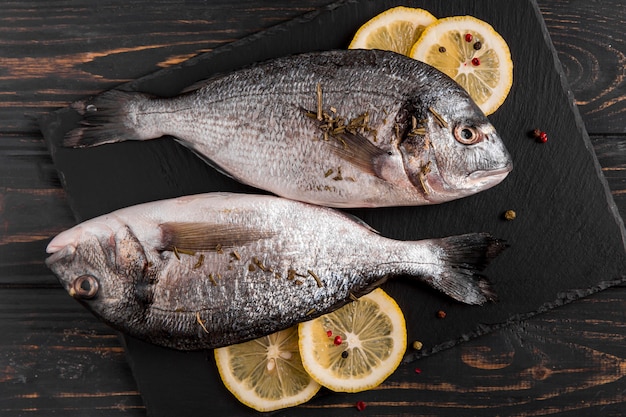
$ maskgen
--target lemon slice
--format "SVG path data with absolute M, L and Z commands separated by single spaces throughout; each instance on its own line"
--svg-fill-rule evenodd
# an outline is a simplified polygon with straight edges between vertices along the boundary
M 319 384 L 310 377 L 303 368 L 298 347 L 298 335 L 297 326 L 264 337 L 240 344 L 215 349 L 215 357 L 219 373 L 227 389 L 240 401 L 246 405 L 258 411 L 265 412 L 293 406 L 304 403 L 314 396 L 320 388 Z
M 417 40 L 425 28 L 436 21 L 436 18 L 426 10 L 399 6 L 387 10 L 376 16 L 361 26 L 356 33 L 348 48 L 351 49 L 377 49 L 388 50 L 403 54 L 408 55 L 412 46 Z
M 304 323 L 299 323 L 299 342 L 304 368 L 320 384 L 334 391 L 347 392 L 357 392 L 373 388 L 379 385 L 398 367 L 406 349 L 406 324 L 402 313 L 396 302 L 381 289 L 377 289 L 369 294 L 333 312 Z
M 466 89 L 472 98 L 486 115 L 495 112 L 505 100 L 511 87 L 513 79 L 513 64 L 508 46 L 504 39 L 487 23 L 471 16 L 455 16 L 440 19 L 425 29 L 421 36 L 412 48 L 409 56 L 429 64 L 445 73 Z

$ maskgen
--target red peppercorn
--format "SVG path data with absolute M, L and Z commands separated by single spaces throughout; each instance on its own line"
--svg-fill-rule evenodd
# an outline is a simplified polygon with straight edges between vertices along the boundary
M 474 39 L 473 38 L 472 34 L 468 33 L 466 34 L 465 35 L 465 40 L 466 42 L 470 42 Z
M 480 61 L 479 58 L 476 57 L 471 60 L 473 61 L 471 61 L 474 66 L 478 66 L 480 65 Z
M 419 368 L 415 368 L 415 373 L 417 374 L 421 374 L 422 370 Z
M 327 337 L 331 337 L 332 335 L 333 334 L 331 330 L 327 330 L 326 335 L 327 333 Z
M 539 129 L 533 129 L 529 134 L 530 137 L 534 138 L 537 142 L 541 143 L 545 143 L 549 140 L 548 139 L 547 133 Z
M 446 312 L 442 310 L 439 310 L 437 313 L 437 317 L 441 319 L 444 319 L 446 316 Z
M 334 339 L 334 344 L 338 346 L 342 344 L 343 342 L 343 341 L 340 335 L 337 335 Z
M 365 410 L 366 406 L 366 403 L 363 401 L 358 401 L 355 405 L 358 411 L 362 411 Z

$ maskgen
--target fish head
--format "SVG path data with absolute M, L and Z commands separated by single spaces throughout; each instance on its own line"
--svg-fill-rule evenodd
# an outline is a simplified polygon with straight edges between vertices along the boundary
M 513 168 L 512 159 L 496 129 L 465 91 L 458 87 L 434 99 L 412 118 L 418 120 L 422 129 L 414 137 L 407 136 L 401 144 L 406 170 L 412 183 L 417 187 L 422 189 L 426 199 L 434 203 L 449 201 L 481 192 L 502 182 Z
M 138 297 L 137 293 L 148 265 L 142 245 L 127 226 L 115 218 L 98 218 L 80 224 L 57 235 L 48 245 L 47 251 L 50 255 L 46 260 L 46 264 L 55 274 L 62 285 L 70 295 L 106 322 L 122 329 L 136 310 Z

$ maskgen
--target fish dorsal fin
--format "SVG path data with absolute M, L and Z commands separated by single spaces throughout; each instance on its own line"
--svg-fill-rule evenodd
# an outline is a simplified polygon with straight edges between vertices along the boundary
M 185 87 L 178 93 L 179 95 L 184 94 L 192 93 L 208 86 L 219 79 L 224 77 L 228 74 L 222 73 L 217 73 L 197 81 L 192 84 Z
M 241 246 L 262 239 L 271 237 L 272 233 L 244 225 L 236 224 L 216 224 L 201 222 L 170 222 L 159 225 L 162 232 L 162 250 L 171 251 L 178 249 L 193 251 L 202 251 L 219 250 L 219 248 L 224 248 Z
M 351 213 L 345 212 L 340 212 L 343 214 L 349 219 L 354 222 L 363 227 L 367 229 L 372 233 L 380 235 L 380 232 L 367 223 L 359 217 L 356 215 Z

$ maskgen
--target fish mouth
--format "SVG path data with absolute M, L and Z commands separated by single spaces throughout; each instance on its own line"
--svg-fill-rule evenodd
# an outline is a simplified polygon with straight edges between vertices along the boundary
M 46 265 L 51 269 L 54 270 L 53 265 L 59 261 L 68 257 L 73 256 L 76 251 L 76 246 L 69 244 L 59 248 L 55 248 L 54 250 L 47 249 L 47 252 L 51 254 L 45 261 Z
M 68 257 L 73 256 L 77 249 L 77 245 L 83 232 L 82 227 L 79 226 L 63 231 L 53 238 L 48 244 L 46 248 L 46 252 L 51 255 L 46 260 L 46 265 L 52 269 L 52 265 L 62 259 Z
M 473 172 L 468 176 L 468 179 L 471 184 L 497 184 L 504 180 L 508 174 L 512 171 L 513 167 L 512 163 L 510 162 L 504 166 L 499 168 L 486 170 L 481 170 Z

